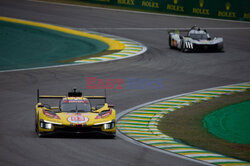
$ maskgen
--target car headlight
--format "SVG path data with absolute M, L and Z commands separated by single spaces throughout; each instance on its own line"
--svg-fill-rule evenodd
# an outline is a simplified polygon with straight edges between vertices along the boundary
M 111 121 L 99 123 L 94 124 L 97 125 L 103 125 L 104 127 L 104 129 L 111 129 L 115 127 L 115 120 L 113 120 Z
M 51 129 L 54 123 L 55 124 L 62 124 L 60 123 L 55 123 L 51 122 L 41 119 L 40 122 L 40 126 L 43 128 L 47 129 Z
M 45 128 L 47 129 L 51 129 L 52 128 L 52 124 L 48 123 L 45 123 Z
M 115 127 L 115 123 L 113 122 L 109 123 L 104 124 L 104 129 L 111 129 Z
M 52 124 L 43 120 L 40 120 L 40 126 L 41 128 L 50 129 L 52 128 Z
M 109 124 L 104 124 L 104 129 L 110 129 L 111 125 L 111 123 L 107 123 Z

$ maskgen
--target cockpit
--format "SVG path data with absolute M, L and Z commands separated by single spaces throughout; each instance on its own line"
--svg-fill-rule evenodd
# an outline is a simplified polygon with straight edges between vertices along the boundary
M 189 34 L 189 37 L 196 40 L 209 40 L 209 36 L 206 34 Z
M 211 38 L 209 34 L 205 31 L 201 30 L 191 30 L 190 32 L 189 30 L 188 37 L 189 37 L 195 40 L 210 40 Z
M 60 108 L 62 112 L 90 112 L 91 110 L 91 106 L 89 100 L 82 98 L 76 98 L 72 99 L 64 98 L 66 99 L 62 99 L 60 104 Z

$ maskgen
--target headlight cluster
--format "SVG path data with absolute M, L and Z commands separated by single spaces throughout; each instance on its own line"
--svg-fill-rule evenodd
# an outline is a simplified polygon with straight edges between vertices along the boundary
M 47 122 L 43 120 L 40 120 L 40 126 L 41 128 L 50 129 L 52 128 L 52 124 Z
M 104 124 L 104 129 L 111 129 L 115 127 L 115 123 L 113 122 L 109 123 Z
M 100 123 L 96 123 L 95 125 L 103 125 L 104 129 L 111 129 L 115 127 L 115 120 L 111 120 L 113 121 L 109 121 Z
M 40 122 L 40 126 L 41 128 L 50 129 L 53 127 L 53 123 L 55 125 L 62 125 L 62 123 L 60 123 L 52 122 L 41 119 Z

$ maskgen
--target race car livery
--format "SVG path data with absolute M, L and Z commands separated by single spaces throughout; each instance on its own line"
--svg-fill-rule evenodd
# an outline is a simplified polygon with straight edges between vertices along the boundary
M 60 133 L 89 133 L 93 132 L 102 133 L 107 135 L 111 137 L 115 137 L 116 131 L 116 112 L 114 108 L 113 110 L 113 105 L 109 105 L 106 101 L 106 96 L 82 96 L 82 92 L 77 92 L 75 88 L 72 92 L 69 92 L 67 96 L 57 96 L 39 95 L 39 89 L 37 95 L 37 103 L 35 109 L 35 130 L 39 137 L 44 136 L 49 134 Z M 41 103 L 39 99 L 55 99 L 59 100 L 59 106 L 53 107 L 47 104 Z M 105 100 L 104 104 L 99 104 L 95 107 L 91 107 L 89 99 L 103 99 Z
M 202 30 L 196 26 L 194 26 L 189 30 L 185 30 L 179 31 L 181 30 L 175 30 L 169 31 L 169 46 L 171 49 L 176 48 L 184 52 L 191 51 L 223 51 L 223 38 L 221 37 L 215 37 L 212 39 L 210 35 L 206 30 Z M 184 33 L 184 35 L 182 34 L 180 33 Z

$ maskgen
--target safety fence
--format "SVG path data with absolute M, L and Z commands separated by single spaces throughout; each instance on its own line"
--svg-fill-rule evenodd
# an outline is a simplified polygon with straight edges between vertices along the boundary
M 160 12 L 167 13 L 196 16 L 203 17 L 217 18 L 226 19 L 239 20 L 246 21 L 250 21 L 250 0 L 82 0 L 82 1 L 94 3 L 105 4 L 123 7 L 129 7 L 138 9 L 142 9 Z

